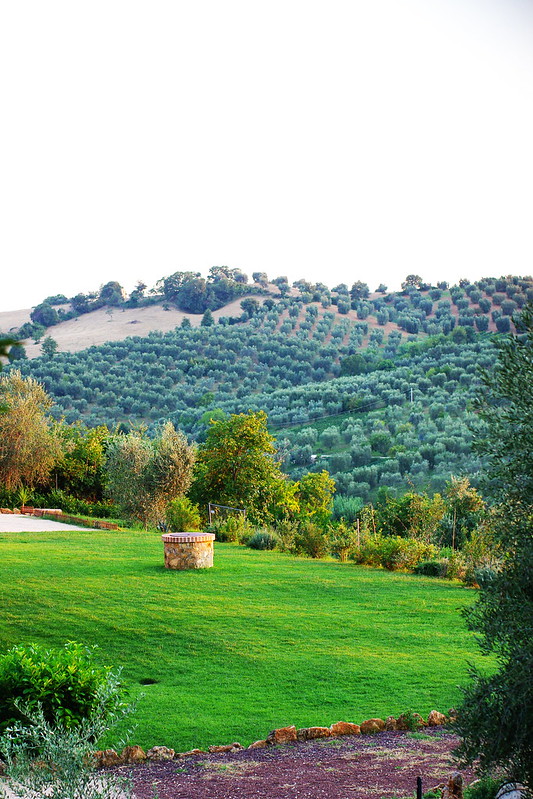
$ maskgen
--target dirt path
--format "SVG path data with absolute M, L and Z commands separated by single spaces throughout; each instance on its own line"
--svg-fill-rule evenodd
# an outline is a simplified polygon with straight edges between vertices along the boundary
M 457 744 L 457 739 L 449 733 L 439 729 L 417 734 L 386 732 L 370 736 L 357 736 L 283 745 L 266 749 L 245 750 L 232 754 L 202 754 L 168 762 L 137 766 L 133 769 L 135 799 L 256 799 L 375 799 L 412 796 L 416 794 L 416 778 L 422 776 L 424 792 L 443 782 L 456 767 L 450 752 Z M 472 772 L 462 771 L 467 784 L 475 778 Z M 119 770 L 127 772 L 129 767 L 123 767 Z

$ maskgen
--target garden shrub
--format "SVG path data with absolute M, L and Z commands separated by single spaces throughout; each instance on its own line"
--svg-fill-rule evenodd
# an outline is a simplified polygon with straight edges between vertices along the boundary
M 354 552 L 357 545 L 357 528 L 351 527 L 342 521 L 336 525 L 329 525 L 327 533 L 327 538 L 330 550 L 332 554 L 338 557 L 341 562 L 346 562 L 350 554 Z
M 119 773 L 96 771 L 94 758 L 90 755 L 95 743 L 132 709 L 127 707 L 120 711 L 110 714 L 106 712 L 105 704 L 100 701 L 87 718 L 83 718 L 77 726 L 69 726 L 59 721 L 50 722 L 45 716 L 41 705 L 32 710 L 21 704 L 21 709 L 26 719 L 25 723 L 16 722 L 0 736 L 0 750 L 4 759 L 4 778 L 11 793 L 6 793 L 4 786 L 0 787 L 0 795 L 30 799 L 37 797 L 55 797 L 59 799 L 116 799 L 120 797 L 127 799 L 131 796 L 131 779 Z
M 194 504 L 186 497 L 178 497 L 171 501 L 167 507 L 166 512 L 166 522 L 172 531 L 177 532 L 198 531 L 201 527 L 201 520 L 198 506 Z
M 208 531 L 214 533 L 217 541 L 222 542 L 245 543 L 253 534 L 253 529 L 244 516 L 240 515 L 238 516 L 229 516 L 224 519 L 213 522 L 207 527 Z
M 484 777 L 484 778 L 477 780 L 465 788 L 464 795 L 465 799 L 495 799 L 501 785 L 502 781 L 494 779 L 490 777 Z
M 293 553 L 295 552 L 295 540 L 298 527 L 297 526 L 296 522 L 286 519 L 279 521 L 276 525 L 276 534 L 278 537 L 278 547 L 281 551 Z
M 432 560 L 424 560 L 417 564 L 413 569 L 414 573 L 421 575 L 435 577 L 439 577 L 443 578 L 447 576 L 448 563 L 447 559 L 436 559 Z
M 437 550 L 433 545 L 410 538 L 403 538 L 399 536 L 386 536 L 377 534 L 366 539 L 364 543 L 357 549 L 355 556 L 356 562 L 377 566 L 381 566 L 389 570 L 412 569 L 423 560 L 435 558 Z
M 279 539 L 275 532 L 265 528 L 263 528 L 255 532 L 247 542 L 247 546 L 253 549 L 262 550 L 274 550 L 278 545 Z
M 79 643 L 69 642 L 59 649 L 50 649 L 34 644 L 16 646 L 0 657 L 0 731 L 25 717 L 18 706 L 22 701 L 26 709 L 34 710 L 40 707 L 46 720 L 51 723 L 60 723 L 67 727 L 74 726 L 90 716 L 96 707 L 110 714 L 122 708 L 125 694 L 117 672 L 108 667 L 97 664 L 95 657 L 95 647 L 87 647 Z
M 314 558 L 319 558 L 326 557 L 329 553 L 329 544 L 324 530 L 318 525 L 312 522 L 304 522 L 298 529 L 295 535 L 294 542 L 294 549 L 297 554 L 304 554 Z
M 118 507 L 111 502 L 101 500 L 92 502 L 88 500 L 80 499 L 60 489 L 54 489 L 46 495 L 34 495 L 33 500 L 33 504 L 38 507 L 60 508 L 64 513 L 70 514 L 101 518 L 120 518 L 120 511 Z

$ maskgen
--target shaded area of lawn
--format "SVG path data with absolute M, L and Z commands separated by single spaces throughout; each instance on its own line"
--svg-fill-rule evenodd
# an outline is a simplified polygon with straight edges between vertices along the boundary
M 100 646 L 102 662 L 122 667 L 133 697 L 143 693 L 136 716 L 135 742 L 146 747 L 162 743 L 178 750 L 237 740 L 244 744 L 266 735 L 271 728 L 293 723 L 299 726 L 324 725 L 340 720 L 359 721 L 369 717 L 397 714 L 410 708 L 424 714 L 434 708 L 445 711 L 459 700 L 458 684 L 466 682 L 467 661 L 480 662 L 473 638 L 466 630 L 457 609 L 473 601 L 474 591 L 444 581 L 392 573 L 328 561 L 313 561 L 270 552 L 259 552 L 228 544 L 216 545 L 214 569 L 195 572 L 174 572 L 163 569 L 163 548 L 159 536 L 153 533 L 86 531 L 72 533 L 4 534 L 0 537 L 1 583 L 0 647 L 2 651 L 19 642 L 37 642 L 57 646 L 71 639 Z

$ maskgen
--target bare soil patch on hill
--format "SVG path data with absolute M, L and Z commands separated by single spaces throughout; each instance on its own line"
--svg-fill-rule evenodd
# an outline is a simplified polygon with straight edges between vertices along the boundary
M 154 763 L 137 766 L 133 770 L 134 794 L 137 799 L 203 799 L 375 799 L 412 796 L 416 794 L 416 779 L 422 776 L 424 792 L 442 783 L 456 767 L 451 752 L 458 742 L 456 736 L 440 729 L 417 734 L 397 732 L 385 732 L 369 736 L 355 736 L 302 743 L 292 743 L 265 749 L 245 750 L 231 754 L 203 754 L 161 763 Z M 462 771 L 466 784 L 475 778 L 471 771 Z M 119 770 L 127 773 L 129 766 Z

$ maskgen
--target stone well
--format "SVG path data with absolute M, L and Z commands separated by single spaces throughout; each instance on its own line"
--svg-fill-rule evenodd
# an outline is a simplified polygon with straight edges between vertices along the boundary
M 179 570 L 206 568 L 213 567 L 213 542 L 216 536 L 212 533 L 190 532 L 180 532 L 162 534 L 162 539 L 164 543 L 164 550 L 165 568 Z

